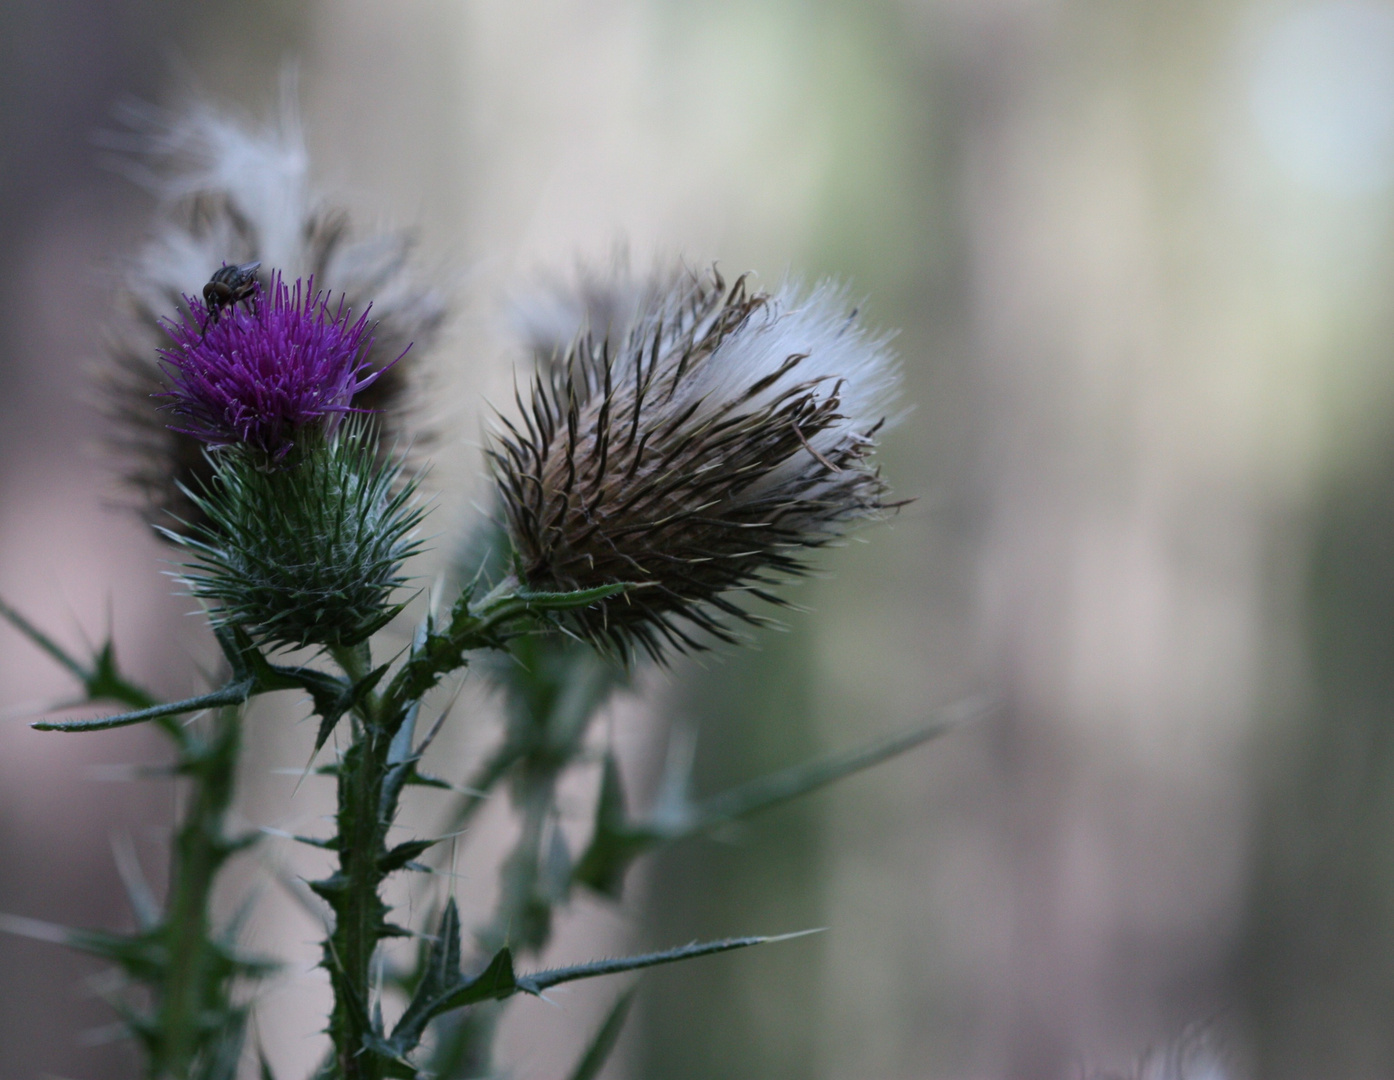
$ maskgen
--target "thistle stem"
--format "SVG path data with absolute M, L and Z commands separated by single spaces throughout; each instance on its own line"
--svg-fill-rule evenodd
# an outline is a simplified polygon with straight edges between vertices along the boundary
M 334 929 L 325 943 L 324 965 L 330 973 L 334 996 L 330 1028 L 338 1074 L 343 1080 L 381 1080 L 383 1063 L 378 1054 L 364 1053 L 365 1040 L 376 1034 L 372 1014 L 372 960 L 380 940 L 395 933 L 386 920 L 388 909 L 380 895 L 382 883 L 391 871 L 383 869 L 387 835 L 396 814 L 396 793 L 388 788 L 394 766 L 389 760 L 391 741 L 405 714 L 386 714 L 380 696 L 370 693 L 356 707 L 352 742 L 340 763 L 338 778 L 337 848 L 340 866 L 332 876 L 313 886 L 331 904 L 336 916 Z M 359 679 L 370 669 L 371 657 L 366 645 L 350 649 L 332 649 L 331 653 L 352 681 Z
M 370 648 L 367 641 L 354 646 L 329 646 L 328 651 L 334 660 L 352 681 L 356 681 L 366 676 L 371 664 Z
M 155 1014 L 156 1044 L 150 1057 L 148 1075 L 154 1080 L 190 1077 L 204 1047 L 210 1042 L 209 1016 L 218 1016 L 229 1022 L 234 1017 L 226 995 L 234 970 L 224 949 L 211 938 L 209 907 L 214 879 L 227 858 L 246 843 L 228 838 L 223 828 L 232 799 L 241 739 L 240 711 L 234 706 L 215 710 L 207 735 L 182 728 L 177 770 L 192 780 L 189 802 L 173 845 L 169 896 L 165 921 L 158 931 L 167 946 L 168 966 Z
M 115 961 L 132 982 L 147 987 L 151 1004 L 148 1010 L 127 1009 L 127 1021 L 144 1049 L 149 1080 L 186 1080 L 193 1076 L 217 1075 L 239 1057 L 246 1009 L 232 1002 L 231 987 L 237 977 L 256 973 L 266 965 L 238 958 L 230 943 L 214 940 L 209 908 L 215 879 L 224 862 L 252 840 L 228 838 L 224 828 L 233 797 L 241 740 L 240 713 L 235 705 L 212 710 L 212 719 L 201 725 L 186 724 L 168 712 L 153 719 L 175 747 L 174 776 L 189 779 L 189 798 L 172 844 L 168 896 L 162 912 L 144 911 L 145 904 L 137 904 L 143 925 L 132 935 L 74 934 L 71 944 Z M 158 699 L 121 675 L 110 640 L 87 663 L 73 656 L 1 600 L 0 618 L 4 618 L 80 680 L 90 701 L 117 701 L 135 711 L 157 709 Z
M 345 1080 L 368 1080 L 377 1076 L 375 1056 L 360 1054 L 364 1037 L 371 1032 L 368 1018 L 371 960 L 381 933 L 386 908 L 378 894 L 381 879 L 375 865 L 381 830 L 372 809 L 381 786 L 373 746 L 373 732 L 366 726 L 343 760 L 340 783 L 339 845 L 340 869 L 336 877 L 342 879 L 342 901 L 336 911 L 336 925 L 326 947 L 326 963 L 331 973 L 336 998 L 331 1025 L 340 1071 Z
M 516 845 L 501 869 L 501 892 L 493 920 L 477 937 L 487 953 L 508 944 L 517 949 L 541 949 L 550 938 L 552 906 L 539 883 L 544 856 L 542 846 L 546 824 L 555 807 L 555 791 L 560 769 L 553 764 L 528 761 L 523 765 L 514 782 L 514 801 L 522 816 L 522 830 Z
M 514 803 L 522 814 L 522 832 L 500 871 L 500 895 L 491 921 L 475 933 L 476 942 L 487 956 L 506 944 L 512 948 L 540 950 L 550 938 L 553 898 L 544 896 L 539 884 L 545 826 L 555 807 L 555 789 L 561 768 L 531 759 L 520 765 L 513 784 Z M 457 1080 L 494 1076 L 492 1060 L 493 1044 L 504 1007 L 498 1003 L 482 1003 L 462 1014 L 449 1017 L 438 1027 L 438 1040 L 430 1070 L 436 1075 Z

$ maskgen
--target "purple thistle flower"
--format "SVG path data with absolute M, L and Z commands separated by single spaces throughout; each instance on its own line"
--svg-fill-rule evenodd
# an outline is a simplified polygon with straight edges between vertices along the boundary
M 374 372 L 364 360 L 372 341 L 367 309 L 355 322 L 343 298 L 331 309 L 328 292 L 315 292 L 313 276 L 288 287 L 277 272 L 266 295 L 258 286 L 248 305 L 225 308 L 215 322 L 207 305 L 186 295 L 188 310 L 179 321 L 161 320 L 174 346 L 158 350 L 173 386 L 161 396 L 171 399 L 167 407 L 181 421 L 170 428 L 213 445 L 243 444 L 276 461 L 284 457 L 302 431 L 315 425 L 330 433 L 351 407 L 352 397 L 375 381 L 389 365 Z

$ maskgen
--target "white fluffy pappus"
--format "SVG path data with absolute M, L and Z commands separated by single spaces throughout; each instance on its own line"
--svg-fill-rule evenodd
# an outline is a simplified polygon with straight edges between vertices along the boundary
M 277 113 L 260 123 L 236 117 L 202 101 L 179 113 L 133 104 L 120 111 L 129 132 L 105 140 L 107 147 L 121 151 L 118 168 L 161 199 L 157 228 L 138 254 L 129 285 L 146 305 L 158 310 L 180 295 L 196 295 L 219 266 L 260 260 L 262 275 L 277 269 L 287 281 L 314 275 L 318 285 L 344 295 L 359 312 L 371 301 L 374 315 L 394 342 L 402 338 L 427 348 L 447 314 L 447 300 L 434 275 L 427 275 L 413 264 L 414 236 L 404 231 L 354 234 L 346 211 L 333 205 L 312 183 L 309 156 L 292 86 L 287 81 Z
M 792 355 L 805 358 L 749 402 L 755 407 L 769 403 L 793 385 L 817 381 L 820 395 L 837 392 L 843 421 L 819 434 L 813 445 L 821 450 L 847 431 L 892 426 L 904 415 L 894 411 L 901 387 L 900 363 L 891 345 L 895 332 L 871 332 L 861 323 L 848 286 L 828 279 L 808 289 L 797 278 L 785 281 L 697 368 L 678 396 L 681 401 L 703 398 L 711 406 L 734 399 L 752 384 L 778 372 Z M 722 312 L 713 309 L 693 319 L 694 305 L 700 305 L 707 286 L 696 272 L 683 266 L 648 276 L 635 276 L 622 256 L 603 270 L 579 269 L 572 283 L 550 278 L 513 302 L 514 330 L 543 365 L 565 356 L 581 338 L 639 341 L 689 319 L 692 338 L 702 338 Z M 620 378 L 633 353 L 622 353 L 616 360 L 616 379 Z
M 700 397 L 706 406 L 739 398 L 755 385 L 770 378 L 770 384 L 748 400 L 752 409 L 770 405 L 796 385 L 815 384 L 815 397 L 837 395 L 841 418 L 809 439 L 814 450 L 832 449 L 844 438 L 896 419 L 891 413 L 900 389 L 901 378 L 898 360 L 890 346 L 893 333 L 872 333 L 858 321 L 858 309 L 851 303 L 847 287 L 827 280 L 806 291 L 797 281 L 784 283 L 741 325 L 724 338 L 708 360 L 698 368 L 684 391 L 689 400 Z M 791 357 L 802 357 L 795 366 L 787 366 Z

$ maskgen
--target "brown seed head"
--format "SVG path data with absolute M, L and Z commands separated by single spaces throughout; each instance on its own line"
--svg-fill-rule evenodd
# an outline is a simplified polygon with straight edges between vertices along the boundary
M 876 517 L 889 508 L 887 487 L 869 460 L 897 379 L 885 338 L 868 335 L 844 309 L 844 293 L 826 285 L 803 297 L 791 286 L 772 295 L 751 290 L 743 277 L 729 288 L 714 270 L 701 276 L 686 271 L 654 291 L 626 329 L 596 336 L 583 329 L 565 358 L 536 376 L 526 400 L 519 393 L 520 422 L 506 420 L 489 450 L 521 579 L 536 589 L 578 589 L 627 580 L 640 586 L 579 616 L 579 632 L 626 655 L 635 644 L 657 659 L 669 646 L 680 651 L 704 648 L 699 630 L 722 640 L 734 640 L 722 614 L 750 623 L 764 621 L 732 600 L 739 590 L 779 604 L 764 586 L 805 571 L 803 555 L 836 539 L 858 520 Z

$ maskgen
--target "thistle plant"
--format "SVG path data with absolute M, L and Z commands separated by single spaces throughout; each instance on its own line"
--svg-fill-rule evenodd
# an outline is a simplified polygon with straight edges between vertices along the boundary
M 171 736 L 193 797 L 176 845 L 169 897 L 132 938 L 66 932 L 64 941 L 105 954 L 148 991 L 154 1007 L 122 1011 L 154 1077 L 234 1077 L 256 982 L 270 967 L 235 950 L 236 930 L 214 929 L 208 907 L 218 866 L 249 840 L 226 836 L 243 704 L 261 693 L 299 691 L 317 716 L 314 755 L 337 733 L 335 757 L 312 771 L 335 782 L 338 805 L 329 835 L 295 838 L 333 855 L 332 872 L 309 885 L 328 909 L 321 961 L 334 992 L 321 1078 L 493 1076 L 491 1041 L 501 1003 L 515 995 L 780 939 L 754 935 L 539 971 L 522 962 L 550 942 L 553 914 L 581 887 L 618 901 L 628 867 L 648 850 L 758 812 L 925 742 L 977 709 L 951 709 L 900 735 L 701 798 L 691 795 L 679 755 L 648 812 L 629 807 L 613 753 L 605 754 L 589 846 L 572 854 L 558 825 L 557 787 L 569 770 L 587 768 L 592 721 L 638 663 L 666 663 L 683 652 L 742 644 L 736 625 L 770 621 L 754 604 L 783 604 L 774 587 L 807 571 L 809 554 L 898 506 L 871 460 L 898 382 L 886 337 L 865 330 L 838 287 L 761 289 L 682 267 L 641 280 L 612 277 L 603 319 L 592 288 L 550 308 L 556 345 L 525 335 L 540 363 L 487 446 L 498 512 L 479 524 L 444 598 L 435 594 L 403 652 L 380 651 L 373 636 L 406 611 L 413 597 L 409 561 L 424 548 L 420 469 L 406 467 L 397 438 L 411 414 L 377 392 L 401 374 L 412 328 L 429 339 L 441 312 L 431 295 L 406 300 L 396 272 L 355 277 L 335 255 L 348 226 L 303 194 L 303 153 L 293 124 L 257 134 L 201 113 L 156 141 L 157 157 L 194 156 L 180 184 L 186 232 L 166 232 L 147 253 L 155 265 L 177 235 L 205 256 L 200 275 L 260 272 L 242 294 L 210 308 L 191 279 L 173 296 L 148 282 L 134 310 L 149 322 L 123 337 L 109 390 L 125 446 L 139 450 L 131 482 L 148 497 L 143 510 L 184 560 L 180 580 L 202 607 L 226 663 L 220 685 L 194 698 L 161 704 L 119 675 L 109 648 L 87 665 L 65 655 L 15 612 L 2 612 L 81 677 L 91 700 L 115 700 L 131 710 L 95 719 L 44 720 L 38 728 L 77 733 L 153 721 Z M 445 894 L 427 927 L 406 926 L 388 904 L 387 881 L 399 873 L 434 873 L 437 844 L 462 830 L 486 798 L 505 789 L 522 824 L 516 844 L 500 866 L 499 904 L 465 946 L 458 907 Z M 502 691 L 505 719 L 502 741 L 457 784 L 455 763 L 425 767 L 426 754 L 450 714 L 427 696 L 472 668 Z M 406 786 L 455 791 L 440 834 L 390 841 Z M 622 994 L 573 1075 L 594 1077 L 618 1034 L 633 988 Z M 232 159 L 278 164 L 292 194 L 249 181 Z M 371 279 L 389 293 L 382 307 L 363 288 Z M 419 943 L 410 960 L 390 944 L 405 937 Z

